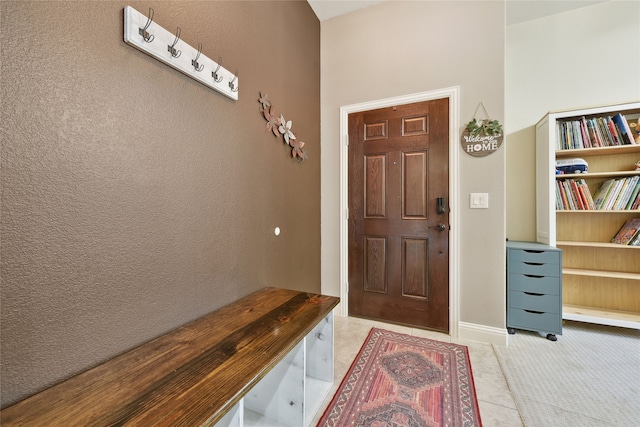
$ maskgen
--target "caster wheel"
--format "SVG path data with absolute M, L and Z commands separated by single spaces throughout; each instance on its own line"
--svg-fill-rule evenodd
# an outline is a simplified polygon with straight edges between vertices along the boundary
M 516 333 L 515 329 L 513 328 L 507 328 L 508 334 L 511 334 L 512 335 Z
M 557 341 L 557 338 L 555 334 L 547 334 L 546 338 L 549 340 L 554 342 Z

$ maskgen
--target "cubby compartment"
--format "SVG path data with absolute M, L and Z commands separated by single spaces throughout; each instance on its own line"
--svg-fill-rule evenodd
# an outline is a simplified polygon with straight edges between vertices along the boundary
M 309 425 L 333 386 L 334 368 L 334 332 L 333 311 L 325 317 L 305 339 L 306 364 L 305 377 L 305 425 Z
M 304 345 L 304 340 L 292 350 L 257 384 L 244 396 L 244 426 L 250 427 L 297 427 L 303 425 L 305 368 Z
M 216 423 L 216 427 L 241 427 L 243 424 L 243 402 L 242 400 L 232 408 L 221 420 Z
M 330 312 L 274 367 L 253 387 L 246 394 L 237 406 L 239 414 L 227 421 L 226 417 L 216 424 L 216 427 L 297 427 L 306 426 L 310 424 L 333 385 L 334 327 L 333 312 Z

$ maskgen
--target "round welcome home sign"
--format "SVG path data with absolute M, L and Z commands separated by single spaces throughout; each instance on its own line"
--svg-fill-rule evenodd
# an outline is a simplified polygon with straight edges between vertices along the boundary
M 502 143 L 503 139 L 502 127 L 497 120 L 484 120 L 478 121 L 474 118 L 471 122 L 468 123 L 463 132 L 461 138 L 461 144 L 463 149 L 467 154 L 478 157 L 486 156 L 496 151 Z

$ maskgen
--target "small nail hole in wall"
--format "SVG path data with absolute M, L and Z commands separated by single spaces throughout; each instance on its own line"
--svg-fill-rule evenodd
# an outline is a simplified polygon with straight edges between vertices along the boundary
M 274 233 L 277 237 L 278 236 L 280 235 L 280 231 L 281 231 L 279 227 L 275 227 Z

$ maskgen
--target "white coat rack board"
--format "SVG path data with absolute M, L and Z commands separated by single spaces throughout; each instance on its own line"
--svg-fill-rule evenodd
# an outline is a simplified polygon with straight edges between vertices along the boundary
M 202 46 L 200 43 L 197 49 L 180 40 L 181 29 L 177 26 L 176 33 L 171 33 L 153 21 L 153 9 L 149 9 L 149 15 L 142 14 L 131 7 L 127 5 L 124 10 L 124 38 L 125 42 L 190 77 L 234 100 L 238 100 L 238 73 L 232 73 L 221 66 L 221 59 L 215 62 L 202 53 Z

